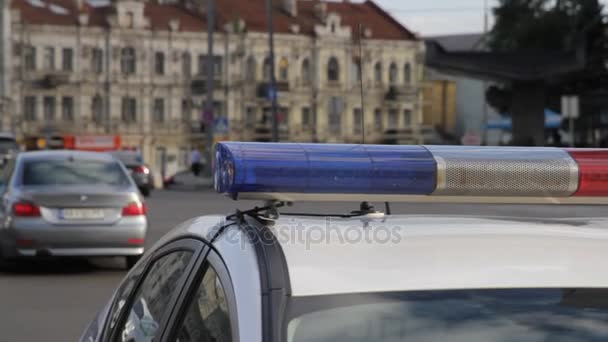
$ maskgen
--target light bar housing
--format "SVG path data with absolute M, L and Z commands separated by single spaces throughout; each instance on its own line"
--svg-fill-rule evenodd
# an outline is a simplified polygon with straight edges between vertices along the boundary
M 290 201 L 403 201 L 426 202 L 507 203 L 551 203 L 608 204 L 608 150 L 586 150 L 551 148 L 441 146 L 319 144 L 222 142 L 215 145 L 214 180 L 216 190 L 235 199 L 256 199 Z

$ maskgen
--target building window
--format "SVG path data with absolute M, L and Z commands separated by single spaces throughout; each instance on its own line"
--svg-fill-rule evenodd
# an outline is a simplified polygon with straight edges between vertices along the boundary
M 222 70 L 222 57 L 218 56 L 213 56 L 213 78 L 217 79 L 221 78 Z M 207 54 L 200 54 L 198 62 L 198 74 L 206 78 L 208 65 L 207 60 Z
M 103 71 L 103 50 L 99 48 L 94 48 L 92 51 L 91 70 L 95 73 L 100 75 Z
M 382 83 L 383 81 L 383 77 L 382 73 L 383 73 L 382 67 L 382 63 L 380 62 L 379 62 L 375 64 L 374 71 L 375 78 L 376 83 Z
M 165 120 L 165 110 L 164 99 L 160 98 L 155 98 L 153 104 L 153 121 L 156 123 L 163 123 Z
M 374 126 L 375 130 L 380 131 L 383 129 L 383 123 L 382 110 L 378 108 L 374 110 Z
M 312 82 L 312 74 L 311 69 L 310 62 L 308 58 L 306 58 L 302 63 L 301 76 L 302 80 L 305 85 L 310 85 Z
M 182 71 L 183 77 L 190 78 L 192 74 L 192 62 L 190 53 L 186 51 L 187 52 L 183 52 L 182 57 Z
M 332 57 L 329 60 L 328 65 L 327 76 L 329 81 L 331 81 L 335 82 L 339 81 L 340 76 L 339 63 L 337 59 L 338 58 Z
M 410 127 L 412 124 L 412 111 L 408 109 L 405 109 L 403 113 L 405 114 L 403 115 L 404 121 L 404 126 L 406 127 Z
M 269 81 L 270 81 L 271 77 L 271 73 L 272 69 L 270 57 L 266 57 L 264 60 L 263 69 L 263 74 L 264 80 Z
M 74 102 L 73 97 L 63 97 L 62 100 L 62 120 L 65 121 L 73 121 L 74 119 Z
M 36 121 L 37 119 L 37 98 L 34 96 L 27 96 L 25 97 L 24 98 L 23 110 L 24 120 L 27 121 Z
M 252 128 L 255 126 L 257 119 L 257 115 L 256 108 L 252 106 L 246 108 L 245 126 L 248 128 Z
M 388 126 L 393 129 L 398 127 L 398 111 L 395 109 L 391 109 L 390 111 L 389 109 L 388 122 Z
M 256 80 L 257 76 L 256 68 L 257 68 L 255 59 L 253 56 L 249 56 L 246 63 L 245 77 L 248 82 L 253 82 Z
M 62 53 L 62 70 L 68 72 L 74 71 L 73 70 L 73 49 L 71 48 L 63 48 Z
M 408 63 L 406 63 L 404 67 L 404 83 L 406 84 L 410 84 L 412 80 L 411 79 L 411 65 Z
M 129 28 L 134 28 L 134 13 L 129 11 L 129 12 L 126 13 L 126 27 Z
M 156 52 L 154 56 L 154 68 L 155 74 L 160 75 L 164 75 L 165 71 L 165 56 L 163 52 Z
M 389 81 L 391 85 L 395 85 L 397 83 L 398 77 L 398 69 L 396 64 L 394 63 L 392 63 L 389 68 Z
M 26 71 L 31 71 L 36 69 L 36 48 L 32 46 L 27 46 L 25 47 L 24 56 L 24 67 Z
M 123 97 L 122 99 L 121 118 L 124 123 L 135 123 L 137 119 L 137 102 L 135 98 L 131 97 Z
M 192 120 L 192 110 L 191 101 L 187 99 L 183 99 L 181 105 L 182 121 L 185 122 L 191 122 Z
M 343 102 L 341 98 L 337 97 L 331 97 L 329 104 L 329 128 L 331 133 L 335 134 L 339 134 L 341 131 L 342 118 L 341 118 L 343 107 Z
M 44 49 L 43 68 L 49 70 L 54 70 L 55 68 L 55 52 L 54 47 L 45 47 Z
M 363 121 L 362 111 L 360 108 L 357 108 L 353 109 L 353 130 L 354 134 L 361 134 Z
M 289 108 L 285 108 L 283 107 L 279 109 L 279 114 L 278 112 L 279 118 L 279 124 L 281 129 L 287 129 L 289 124 L 289 119 L 290 113 Z
M 351 71 L 353 86 L 359 85 L 361 81 L 361 69 L 360 71 L 361 66 L 359 65 L 360 61 L 359 57 L 352 60 L 351 67 Z
M 121 50 L 121 72 L 127 75 L 136 74 L 136 58 L 135 49 L 131 47 L 126 47 Z
M 55 118 L 55 98 L 53 97 L 48 96 L 43 98 L 43 106 L 44 120 L 47 121 L 53 121 Z
M 279 64 L 279 76 L 280 80 L 284 82 L 288 81 L 289 73 L 289 64 L 287 59 L 283 57 L 280 61 Z
M 311 111 L 309 107 L 303 107 L 302 110 L 301 115 L 302 117 L 301 118 L 302 126 L 306 128 L 306 127 L 310 127 L 312 123 L 311 120 Z
M 98 95 L 97 95 L 92 99 L 91 106 L 91 112 L 92 120 L 96 123 L 101 123 L 104 121 L 103 104 L 103 99 Z

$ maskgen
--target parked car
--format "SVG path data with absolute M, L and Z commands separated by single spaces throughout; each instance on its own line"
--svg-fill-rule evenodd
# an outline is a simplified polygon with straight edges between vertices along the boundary
M 146 197 L 150 196 L 151 192 L 154 187 L 154 181 L 152 173 L 148 165 L 144 163 L 141 153 L 134 151 L 115 151 L 110 153 L 117 159 L 122 162 L 129 171 L 132 177 L 142 194 Z
M 0 156 L 12 155 L 18 153 L 20 149 L 18 143 L 17 143 L 15 138 L 12 134 L 8 133 L 0 133 Z
M 38 151 L 19 154 L 3 175 L 2 200 L 0 207 L 1 222 L 0 231 L 0 258 L 13 259 L 32 257 L 67 256 L 72 257 L 118 256 L 125 257 L 129 268 L 137 262 L 143 253 L 147 228 L 146 207 L 142 197 L 125 167 L 111 156 L 107 154 L 73 151 Z

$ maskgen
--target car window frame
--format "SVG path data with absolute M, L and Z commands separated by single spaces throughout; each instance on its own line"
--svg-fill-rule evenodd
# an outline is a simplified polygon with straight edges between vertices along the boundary
M 239 324 L 237 312 L 238 307 L 231 277 L 226 265 L 220 255 L 211 247 L 205 255 L 199 258 L 193 268 L 197 271 L 190 274 L 189 279 L 186 281 L 184 289 L 181 293 L 164 330 L 162 337 L 159 341 L 168 342 L 174 342 L 179 328 L 183 322 L 192 299 L 198 290 L 203 279 L 210 266 L 212 267 L 219 278 L 223 288 L 228 307 L 232 341 L 236 342 L 240 341 Z
M 182 278 L 177 286 L 170 303 L 176 303 L 176 299 L 180 297 L 186 283 L 190 277 L 192 271 L 201 255 L 206 253 L 207 246 L 199 240 L 188 238 L 172 241 L 159 248 L 150 257 L 146 258 L 142 271 L 137 277 L 134 287 L 128 295 L 125 303 L 114 327 L 111 331 L 109 327 L 111 314 L 117 303 L 118 297 L 112 299 L 113 303 L 108 313 L 101 338 L 100 340 L 106 342 L 119 341 L 118 338 L 131 310 L 135 296 L 141 287 L 143 282 L 149 273 L 153 264 L 162 258 L 172 253 L 183 251 L 187 251 L 192 252 L 192 256 L 184 271 L 185 277 Z M 154 340 L 158 342 L 163 335 L 166 328 L 168 320 L 172 315 L 175 305 L 171 306 L 161 319 L 159 323 L 159 332 Z

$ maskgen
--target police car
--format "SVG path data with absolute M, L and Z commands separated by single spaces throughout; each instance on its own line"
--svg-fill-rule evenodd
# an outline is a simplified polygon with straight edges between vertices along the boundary
M 608 150 L 568 150 L 553 148 L 505 148 L 297 144 L 221 143 L 216 146 L 214 173 L 216 190 L 235 199 L 264 199 L 265 205 L 225 216 L 205 216 L 186 222 L 161 239 L 128 274 L 107 305 L 85 331 L 81 341 L 245 341 L 249 342 L 370 341 L 608 341 L 608 220 L 600 218 L 533 218 L 536 203 L 586 205 L 606 204 L 608 192 Z M 467 216 L 413 216 L 391 215 L 388 203 L 382 212 L 374 209 L 367 201 L 400 202 L 428 202 L 429 207 L 441 202 L 529 204 L 530 218 Z M 334 215 L 311 213 L 289 214 L 289 202 L 308 201 L 359 201 L 354 212 Z

